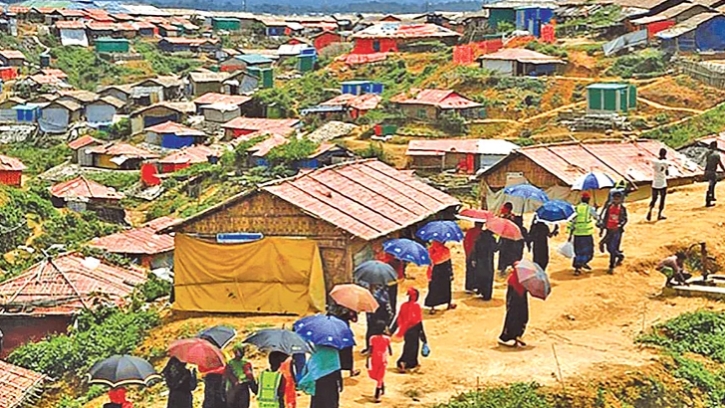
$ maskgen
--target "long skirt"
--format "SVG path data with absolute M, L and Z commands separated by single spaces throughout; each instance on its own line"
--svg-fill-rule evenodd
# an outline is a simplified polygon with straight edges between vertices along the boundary
M 224 387 L 225 383 L 221 374 L 207 374 L 204 378 L 204 398 L 202 408 L 224 408 L 226 405 Z
M 168 401 L 167 407 L 172 408 L 191 408 L 193 405 L 193 397 L 191 391 L 170 391 Z
M 396 284 L 388 286 L 387 290 L 388 290 L 389 301 L 391 309 L 393 315 L 394 317 L 397 313 L 397 304 L 398 288 L 399 286 L 396 282 Z
M 311 399 L 311 403 L 310 408 L 339 408 L 339 386 L 338 382 L 340 378 L 340 373 L 337 371 L 320 378 L 315 382 L 315 394 Z
M 353 351 L 353 347 L 350 347 L 339 350 L 339 354 L 340 362 L 342 371 L 353 371 L 354 367 Z
M 432 277 L 429 283 L 428 293 L 425 300 L 425 307 L 433 307 L 441 305 L 447 305 L 452 303 L 452 264 L 450 260 L 436 265 L 432 269 Z
M 467 257 L 466 262 L 465 286 L 465 290 L 470 292 L 476 290 L 480 287 L 480 283 L 477 276 L 476 269 L 473 265 L 473 257 Z
M 508 287 L 506 298 L 506 314 L 503 331 L 499 338 L 503 341 L 511 341 L 523 336 L 529 317 L 527 294 L 525 291 L 523 296 L 519 295 L 513 287 Z
M 245 383 L 239 384 L 231 388 L 227 392 L 227 408 L 250 408 L 250 383 L 246 382 Z
M 542 240 L 541 242 L 535 241 L 533 243 L 533 262 L 539 265 L 543 270 L 547 269 L 549 261 L 549 248 L 547 240 Z
M 503 272 L 509 267 L 513 266 L 514 263 L 521 260 L 523 256 L 523 241 L 519 242 L 503 238 L 500 239 L 498 266 L 498 271 Z
M 589 235 L 587 236 L 574 236 L 574 246 L 575 256 L 573 262 L 574 268 L 578 268 L 582 267 L 587 264 L 593 259 L 594 253 L 594 243 L 593 236 Z
M 417 367 L 419 363 L 418 359 L 420 351 L 420 343 L 426 341 L 422 323 L 420 323 L 408 329 L 404 335 L 404 342 L 403 351 L 401 356 L 396 363 L 398 368 L 402 368 L 402 363 L 404 363 L 406 369 L 411 369 Z

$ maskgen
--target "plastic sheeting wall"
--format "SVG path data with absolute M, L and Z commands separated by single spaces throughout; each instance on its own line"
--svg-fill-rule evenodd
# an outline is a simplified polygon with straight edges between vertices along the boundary
M 607 56 L 614 54 L 623 49 L 647 43 L 648 39 L 648 31 L 645 29 L 621 36 L 603 45 L 604 54 Z
M 110 105 L 96 104 L 98 105 L 89 105 L 86 109 L 86 113 L 87 119 L 89 126 L 96 128 L 103 126 L 110 126 L 113 122 L 114 117 L 116 114 L 116 108 Z
M 496 60 L 481 60 L 481 67 L 488 70 L 493 71 L 500 74 L 507 75 L 514 75 L 514 61 Z
M 85 30 L 79 29 L 60 29 L 61 42 L 63 46 L 68 46 L 75 45 L 79 46 L 88 47 L 89 45 L 88 39 Z
M 725 16 L 718 16 L 700 25 L 696 31 L 696 38 L 695 38 L 697 49 L 701 51 L 720 51 L 725 50 Z
M 38 122 L 40 127 L 44 132 L 53 133 L 63 133 L 67 131 L 70 120 L 70 115 L 68 110 L 59 108 L 50 108 L 42 111 L 42 115 Z

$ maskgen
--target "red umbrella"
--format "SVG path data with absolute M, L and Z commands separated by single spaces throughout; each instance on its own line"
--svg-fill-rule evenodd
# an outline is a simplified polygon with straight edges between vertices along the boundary
M 476 222 L 486 222 L 490 219 L 495 217 L 495 214 L 491 211 L 479 209 L 465 209 L 458 214 L 457 218 L 462 219 L 469 221 Z
M 486 221 L 486 225 L 487 229 L 500 236 L 500 237 L 516 241 L 524 239 L 522 233 L 519 227 L 513 222 L 509 220 L 502 218 L 498 217 L 494 217 Z
M 178 358 L 180 361 L 195 365 L 199 368 L 199 372 L 204 373 L 219 369 L 225 365 L 225 359 L 220 349 L 208 341 L 198 338 L 178 340 L 171 343 L 169 350 L 170 356 Z

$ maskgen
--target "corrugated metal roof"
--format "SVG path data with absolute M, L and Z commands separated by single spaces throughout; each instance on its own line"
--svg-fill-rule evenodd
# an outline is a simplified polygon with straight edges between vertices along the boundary
M 145 129 L 145 131 L 160 134 L 174 134 L 178 136 L 184 136 L 203 137 L 208 136 L 203 131 L 191 128 L 177 123 L 172 121 L 169 121 L 164 123 L 149 127 Z
M 521 63 L 538 64 L 565 64 L 565 62 L 560 59 L 527 49 L 522 49 L 513 48 L 509 49 L 503 49 L 497 52 L 490 54 L 486 54 L 480 57 L 479 60 L 501 60 L 516 61 Z
M 352 39 L 367 38 L 435 38 L 460 37 L 459 33 L 434 24 L 412 24 L 390 23 L 375 24 L 353 35 Z
M 415 104 L 435 106 L 442 109 L 461 109 L 481 107 L 482 105 L 466 98 L 454 91 L 450 90 L 426 89 L 411 89 L 409 92 L 401 94 L 391 98 L 391 102 L 402 104 Z
M 26 166 L 19 160 L 15 158 L 7 156 L 0 155 L 0 171 L 22 171 L 26 169 Z
M 158 163 L 163 164 L 183 164 L 187 163 L 191 165 L 193 164 L 204 163 L 208 162 L 208 156 L 221 157 L 221 149 L 215 146 L 195 145 L 193 146 L 186 147 L 174 152 L 163 158 L 158 160 Z
M 426 219 L 451 207 L 461 205 L 458 200 L 420 181 L 376 160 L 367 160 L 342 164 L 313 171 L 271 185 L 263 186 L 262 190 L 278 197 L 298 207 L 308 213 L 365 240 L 371 240 L 382 237 Z
M 699 27 L 700 25 L 717 17 L 725 17 L 722 13 L 716 12 L 711 12 L 709 13 L 704 13 L 696 15 L 682 22 L 667 30 L 662 31 L 656 34 L 657 37 L 665 39 L 669 39 L 678 37 Z
M 55 23 L 55 27 L 59 29 L 76 29 L 78 30 L 85 29 L 85 25 L 84 22 L 80 21 L 58 21 Z
M 223 128 L 228 129 L 233 129 L 251 131 L 263 131 L 282 134 L 291 133 L 300 122 L 300 119 L 274 119 L 258 118 L 238 117 L 222 125 Z
M 0 50 L 0 56 L 4 57 L 7 59 L 20 59 L 25 60 L 26 58 L 22 52 L 21 51 L 13 50 Z
M 189 74 L 190 80 L 196 83 L 221 82 L 219 83 L 224 82 L 229 76 L 229 74 L 220 72 L 219 73 L 215 72 L 193 72 Z
M 0 407 L 9 408 L 18 408 L 26 404 L 29 397 L 36 392 L 48 378 L 44 375 L 21 367 L 10 364 L 4 361 L 0 360 Z
M 76 313 L 92 304 L 93 299 L 99 298 L 106 299 L 118 304 L 124 303 L 124 298 L 131 294 L 135 286 L 144 283 L 148 278 L 142 270 L 126 269 L 105 264 L 94 258 L 85 258 L 79 254 L 64 254 L 50 261 L 42 261 L 27 270 L 19 276 L 0 284 L 0 309 L 6 314 L 51 314 L 68 315 Z
M 271 134 L 264 140 L 254 146 L 250 147 L 247 151 L 256 157 L 264 157 L 273 149 L 278 146 L 284 145 L 290 141 L 287 138 L 283 136 L 275 134 Z
M 88 146 L 92 144 L 98 144 L 102 143 L 101 141 L 88 135 L 84 135 L 79 138 L 68 143 L 68 147 L 72 150 L 77 150 L 84 147 Z
M 172 234 L 158 234 L 159 231 L 175 223 L 177 219 L 170 217 L 162 217 L 140 227 L 99 238 L 94 238 L 89 244 L 90 247 L 101 249 L 111 253 L 121 254 L 144 255 L 155 255 L 174 250 L 174 240 Z
M 526 147 L 519 149 L 516 154 L 525 156 L 559 179 L 567 185 L 572 185 L 578 177 L 591 171 L 596 171 L 604 173 L 617 180 L 624 179 L 639 183 L 644 183 L 652 180 L 652 160 L 657 159 L 659 150 L 664 147 L 668 152 L 668 159 L 672 165 L 671 170 L 676 173 L 671 177 L 695 177 L 701 173 L 701 169 L 694 163 L 681 154 L 669 148 L 663 143 L 653 140 L 645 140 L 633 142 L 609 141 L 600 141 L 588 143 L 567 143 L 550 145 Z M 495 171 L 499 166 L 494 166 L 482 174 Z
M 123 198 L 123 194 L 110 187 L 105 186 L 92 180 L 88 180 L 83 175 L 79 177 L 54 185 L 50 189 L 50 194 L 55 197 L 64 199 L 71 198 L 106 199 L 115 200 L 119 200 Z
M 358 95 L 346 94 L 342 94 L 320 104 L 322 106 L 347 106 L 364 111 L 376 109 L 382 100 L 381 95 L 371 94 L 364 94 Z
M 114 156 L 124 156 L 128 158 L 147 159 L 156 158 L 160 157 L 157 154 L 126 143 L 118 142 L 111 142 L 103 145 L 94 147 L 87 150 L 88 153 L 95 154 L 102 154 Z
M 505 140 L 491 139 L 436 139 L 432 140 L 411 140 L 408 145 L 407 155 L 417 155 L 435 153 L 455 152 L 477 154 L 503 155 L 507 155 L 519 147 L 517 145 Z
M 244 104 L 252 100 L 252 98 L 248 96 L 240 95 L 229 95 L 217 93 L 207 93 L 194 100 L 193 102 L 198 105 L 226 104 L 239 106 Z
M 632 24 L 637 25 L 641 25 L 675 18 L 681 14 L 693 8 L 698 7 L 702 7 L 702 4 L 682 3 L 675 6 L 665 10 L 659 13 L 654 15 L 636 19 L 631 21 Z

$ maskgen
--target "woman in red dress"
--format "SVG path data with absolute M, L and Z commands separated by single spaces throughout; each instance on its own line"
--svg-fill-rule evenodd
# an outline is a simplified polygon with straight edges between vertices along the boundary
M 381 396 L 385 393 L 384 379 L 387 368 L 387 363 L 388 355 L 392 355 L 391 342 L 390 337 L 385 332 L 385 330 L 380 330 L 370 338 L 370 351 L 367 362 L 369 377 L 376 381 L 375 402 L 381 402 Z M 379 327 L 385 327 L 385 323 L 381 321 Z

